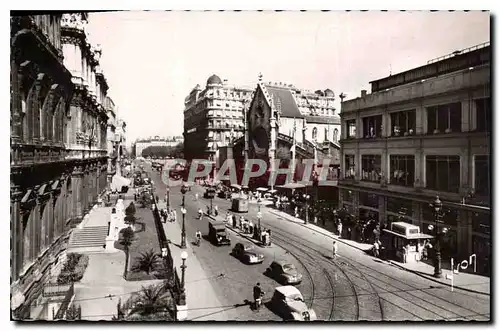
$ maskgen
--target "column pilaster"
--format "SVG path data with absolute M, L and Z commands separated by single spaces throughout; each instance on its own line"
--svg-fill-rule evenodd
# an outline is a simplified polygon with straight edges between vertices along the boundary
M 81 165 L 76 167 L 75 166 L 71 175 L 72 178 L 71 183 L 72 188 L 73 208 L 73 215 L 76 220 L 79 221 L 83 218 L 83 209 L 82 205 L 83 201 L 83 185 L 82 181 L 84 176 Z
M 22 197 L 22 192 L 19 185 L 12 185 L 10 191 L 11 197 L 11 236 L 12 240 L 11 255 L 11 272 L 12 282 L 16 282 L 18 273 L 22 265 L 22 222 L 20 208 L 20 204 Z

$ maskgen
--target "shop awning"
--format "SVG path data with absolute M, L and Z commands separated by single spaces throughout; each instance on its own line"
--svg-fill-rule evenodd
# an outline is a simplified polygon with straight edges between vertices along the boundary
M 256 189 L 256 190 L 260 192 L 265 192 L 269 190 L 267 188 L 260 187 Z
M 396 236 L 410 240 L 413 239 L 430 239 L 434 238 L 434 236 L 422 233 L 415 234 L 408 236 L 407 236 L 403 234 L 386 229 L 383 230 L 383 231 Z
M 294 189 L 305 188 L 306 186 L 302 184 L 294 183 L 288 183 L 288 184 L 277 186 L 275 187 L 279 188 L 290 189 Z
M 237 184 L 232 184 L 231 187 L 236 189 L 241 190 L 241 186 Z

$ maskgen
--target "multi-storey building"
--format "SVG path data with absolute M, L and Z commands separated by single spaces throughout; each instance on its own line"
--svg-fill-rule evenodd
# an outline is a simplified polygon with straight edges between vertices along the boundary
M 164 138 L 159 136 L 154 136 L 156 137 L 152 137 L 145 139 L 140 139 L 135 142 L 135 150 L 136 156 L 141 156 L 143 150 L 151 146 L 173 147 L 183 143 L 184 139 L 182 136 L 172 136 Z
M 15 318 L 52 319 L 52 307 L 59 317 L 59 300 L 54 300 L 55 279 L 65 258 L 70 229 L 78 223 L 96 200 L 98 195 L 106 186 L 106 130 L 107 116 L 102 104 L 107 91 L 107 85 L 97 66 L 100 51 L 89 48 L 83 28 L 86 15 L 74 14 L 70 15 L 40 15 L 11 16 L 11 280 L 11 308 Z
M 115 105 L 113 101 L 110 97 L 106 97 L 105 108 L 107 112 L 108 117 L 107 130 L 107 147 L 108 157 L 107 178 L 108 184 L 112 182 L 112 178 L 117 172 L 117 165 L 119 148 L 120 140 L 120 136 L 117 131 L 118 119 L 116 115 L 116 110 Z
M 426 65 L 371 82 L 372 94 L 361 91 L 361 97 L 342 102 L 341 110 L 342 128 L 341 150 L 342 170 L 339 185 L 341 189 L 341 204 L 360 218 L 370 217 L 389 224 L 398 219 L 421 226 L 423 232 L 433 234 L 427 225 L 435 225 L 436 218 L 429 205 L 438 196 L 443 202 L 445 214 L 442 220 L 449 231 L 445 237 L 444 254 L 450 256 L 467 256 L 474 253 L 483 261 L 488 261 L 490 252 L 490 240 L 491 218 L 490 210 L 491 170 L 490 156 L 491 114 L 490 47 L 487 43 L 430 61 Z
M 205 89 L 203 89 L 198 85 L 193 89 L 185 99 L 184 120 L 184 154 L 187 159 L 207 159 L 215 161 L 215 156 L 219 147 L 227 146 L 232 136 L 237 137 L 243 136 L 244 126 L 243 115 L 244 117 L 244 104 L 250 101 L 253 89 L 228 85 L 226 80 L 223 82 L 217 75 L 213 75 L 208 78 Z

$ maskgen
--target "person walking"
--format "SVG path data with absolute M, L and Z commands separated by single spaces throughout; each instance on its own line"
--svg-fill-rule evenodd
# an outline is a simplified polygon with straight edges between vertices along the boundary
M 197 201 L 199 196 L 198 193 L 195 193 L 195 201 Z
M 218 206 L 216 204 L 214 207 L 214 216 L 218 216 L 219 212 L 218 210 Z
M 337 229 L 339 238 L 343 237 L 342 236 L 342 229 L 343 225 L 340 219 L 338 220 Z
M 333 241 L 332 253 L 332 257 L 334 260 L 337 256 L 338 252 L 338 246 L 336 241 Z
M 262 302 L 262 298 L 264 294 L 260 285 L 260 283 L 258 283 L 254 286 L 253 291 L 254 304 L 255 310 L 259 310 Z
M 375 241 L 373 245 L 373 253 L 376 258 L 379 258 L 380 254 L 379 255 L 380 245 L 378 240 L 375 240 Z

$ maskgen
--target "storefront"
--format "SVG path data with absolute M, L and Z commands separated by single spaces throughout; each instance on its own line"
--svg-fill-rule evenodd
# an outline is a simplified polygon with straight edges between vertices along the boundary
M 478 263 L 477 272 L 484 274 L 490 274 L 490 267 L 491 259 L 490 261 L 491 247 L 491 216 L 490 214 L 475 212 L 470 212 L 470 215 L 472 223 L 472 253 L 476 254 Z

